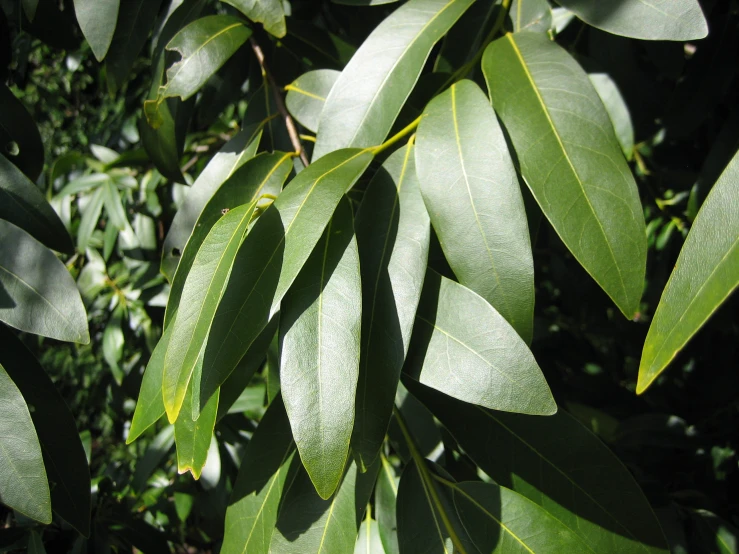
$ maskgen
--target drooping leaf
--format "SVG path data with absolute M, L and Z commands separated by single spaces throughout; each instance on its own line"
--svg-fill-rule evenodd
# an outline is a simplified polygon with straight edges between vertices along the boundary
M 195 422 L 190 416 L 192 411 L 193 393 L 191 386 L 187 391 L 183 407 L 183 413 L 175 423 L 175 441 L 177 452 L 178 473 L 182 474 L 189 471 L 195 479 L 199 479 L 207 460 L 218 410 L 219 396 L 218 391 L 210 398 L 200 413 L 200 417 Z
M 560 0 L 558 3 L 592 26 L 611 33 L 638 39 L 651 40 L 667 40 L 684 41 L 705 38 L 708 34 L 708 26 L 698 0 Z
M 20 227 L 39 241 L 59 252 L 73 253 L 73 246 L 69 234 L 56 213 L 46 200 L 40 190 L 14 165 L 0 154 L 0 218 Z
M 334 150 L 347 147 L 367 147 L 379 144 L 385 139 L 416 81 L 434 44 L 442 37 L 471 4 L 473 0 L 410 0 L 387 18 L 370 34 L 345 68 L 328 96 L 319 121 L 317 141 L 313 154 L 315 160 Z
M 2 84 L 0 88 L 0 105 L 4 106 L 0 114 L 0 154 L 5 156 L 32 181 L 38 179 L 44 165 L 44 148 L 38 128 L 31 116 L 20 101 L 6 85 Z M 5 173 L 5 159 L 0 168 L 0 172 Z
M 296 460 L 290 470 L 293 478 L 284 494 L 277 523 L 270 547 L 270 552 L 278 552 L 286 554 L 353 554 L 359 528 L 377 476 L 378 464 L 373 465 L 364 473 L 360 473 L 355 463 L 350 462 L 339 487 L 333 496 L 326 501 L 317 494 L 309 476 Z
M 359 367 L 362 294 L 359 259 L 353 225 L 353 217 L 350 202 L 345 198 L 339 204 L 324 233 L 283 301 L 281 313 L 280 346 L 281 357 L 280 370 L 281 389 L 296 445 L 303 464 L 321 498 L 327 499 L 334 493 L 344 472 L 354 420 L 354 406 Z
M 131 486 L 136 491 L 142 491 L 145 486 L 148 479 L 163 459 L 167 455 L 174 445 L 175 441 L 173 425 L 167 425 L 154 437 L 147 447 L 143 457 L 137 459 Z
M 529 31 L 546 32 L 552 28 L 552 10 L 547 0 L 513 0 L 509 13 L 513 26 L 513 31 Z
M 205 351 L 201 389 L 201 398 L 207 398 L 228 376 L 249 347 L 279 308 L 280 302 L 298 274 L 322 234 L 343 194 L 351 188 L 373 158 L 373 153 L 363 150 L 348 149 L 338 151 L 307 167 L 289 184 L 272 205 L 260 217 L 248 235 L 234 262 L 233 273 L 241 278 L 229 282 L 216 314 Z
M 509 134 L 519 162 L 522 175 L 552 226 L 575 257 L 630 320 L 638 310 L 642 292 L 646 261 L 646 235 L 644 219 L 635 181 L 624 159 L 609 117 L 585 72 L 565 50 L 538 33 L 522 32 L 507 35 L 489 45 L 483 57 L 483 69 L 495 108 Z
M 645 343 L 639 370 L 637 393 L 642 393 L 668 365 L 676 355 L 739 284 L 739 153 L 737 153 L 717 181 L 702 206 L 689 233 L 653 318 Z
M 136 59 L 141 52 L 151 31 L 154 27 L 162 0 L 136 0 L 132 1 L 124 1 L 120 7 L 118 21 L 106 60 L 106 75 L 109 89 L 115 94 L 125 83 Z
M 433 225 L 446 258 L 460 283 L 482 296 L 511 324 L 526 342 L 530 342 L 533 334 L 534 272 L 526 215 L 517 176 L 503 134 L 486 96 L 473 81 L 463 80 L 453 85 L 429 104 L 417 132 L 416 161 L 422 194 Z
M 124 373 L 119 364 L 123 354 L 123 350 L 125 339 L 121 325 L 121 315 L 120 310 L 116 310 L 106 326 L 103 335 L 102 345 L 103 357 L 113 373 L 114 379 L 119 386 L 122 384 Z
M 261 137 L 261 125 L 247 126 L 225 144 L 215 155 L 190 187 L 183 203 L 176 213 L 164 242 L 161 270 L 171 283 L 174 278 L 175 272 L 190 235 L 205 227 L 209 230 L 212 225 L 201 225 L 197 224 L 206 205 L 221 185 L 240 167 L 247 161 L 255 156 Z M 211 215 L 209 222 L 217 220 L 221 213 Z M 204 234 L 199 240 L 198 245 L 204 238 Z M 194 258 L 197 249 L 192 254 Z
M 276 37 L 280 38 L 284 37 L 286 33 L 285 14 L 283 7 L 282 0 L 221 0 L 224 2 L 233 6 L 239 10 L 249 19 L 254 22 L 262 23 L 265 30 Z
M 87 317 L 83 303 L 75 283 L 64 264 L 50 251 L 21 229 L 10 223 L 0 220 L 0 276 L 0 320 L 19 330 L 61 340 L 89 344 Z
M 22 5 L 25 13 L 29 21 L 34 21 L 35 15 L 38 5 L 39 0 L 22 0 Z
M 277 518 L 283 490 L 295 452 L 290 426 L 282 400 L 278 397 L 270 406 L 254 434 L 246 449 L 226 513 L 224 538 L 221 553 L 226 554 L 268 554 Z
M 52 519 L 49 488 L 40 445 L 27 405 L 20 391 L 1 364 L 0 366 L 0 461 L 3 469 L 0 473 L 0 502 L 30 518 L 48 525 Z
M 288 92 L 285 100 L 287 109 L 296 120 L 310 131 L 317 132 L 320 115 L 327 97 L 340 74 L 339 70 L 321 69 L 307 72 L 285 87 Z
M 374 460 L 386 435 L 401 369 L 407 352 L 426 269 L 430 236 L 429 218 L 421 196 L 415 165 L 412 145 L 399 150 L 389 157 L 371 181 L 357 215 L 356 230 L 361 264 L 363 297 L 362 345 L 355 420 L 352 442 L 353 453 L 361 468 L 368 467 Z
M 181 29 L 167 45 L 167 50 L 176 51 L 181 55 L 181 59 L 167 70 L 167 83 L 160 87 L 156 99 L 145 101 L 144 111 L 150 123 L 155 129 L 163 123 L 159 110 L 160 105 L 168 97 L 178 96 L 184 101 L 194 95 L 205 83 L 251 35 L 251 30 L 245 26 L 241 20 L 227 15 L 211 15 L 196 20 Z
M 630 160 L 632 158 L 634 146 L 634 131 L 628 107 L 616 84 L 608 74 L 604 73 L 590 73 L 588 76 L 601 99 L 613 125 L 615 133 L 625 157 Z
M 109 219 L 109 223 L 121 231 L 130 226 L 126 216 L 126 212 L 121 200 L 120 193 L 111 180 L 102 185 L 103 195 L 103 202 Z
M 90 239 L 99 221 L 102 212 L 104 191 L 101 185 L 92 194 L 84 207 L 77 232 L 77 250 L 81 253 L 86 251 Z
M 186 183 L 180 168 L 180 161 L 187 124 L 193 105 L 193 101 L 183 102 L 176 98 L 168 98 L 158 106 L 157 126 L 153 127 L 143 116 L 138 123 L 138 129 L 142 144 L 151 160 L 162 175 L 173 182 Z
M 101 61 L 105 58 L 111 43 L 117 23 L 120 0 L 74 0 L 74 6 L 76 17 L 83 34 L 90 45 L 97 60 Z
M 371 516 L 371 512 L 368 506 L 365 518 L 360 527 L 354 551 L 354 554 L 386 554 L 380 536 L 377 523 Z
M 399 554 L 399 550 L 397 534 L 396 508 L 396 504 L 398 489 L 398 480 L 392 467 L 384 455 L 381 455 L 380 461 L 381 465 L 375 490 L 375 514 L 383 547 L 386 554 Z
M 406 379 L 407 388 L 426 405 L 449 431 L 475 463 L 499 484 L 512 489 L 538 504 L 580 537 L 595 552 L 664 552 L 666 545 L 657 519 L 637 483 L 619 459 L 594 435 L 573 417 L 562 410 L 550 417 L 537 417 L 486 410 L 451 398 Z
M 430 269 L 427 274 L 415 324 L 414 335 L 405 370 L 410 376 L 424 384 L 460 400 L 497 410 L 538 415 L 550 415 L 556 412 L 557 408 L 545 379 L 531 352 L 515 331 L 495 309 L 474 292 Z
M 55 512 L 84 536 L 89 536 L 91 499 L 90 488 L 90 475 L 86 455 L 72 414 L 51 380 L 35 358 L 15 335 L 8 329 L 0 324 L 0 341 L 3 345 L 0 362 L 23 396 L 25 401 L 32 410 L 31 417 L 41 445 L 44 464 L 50 485 L 51 507 Z

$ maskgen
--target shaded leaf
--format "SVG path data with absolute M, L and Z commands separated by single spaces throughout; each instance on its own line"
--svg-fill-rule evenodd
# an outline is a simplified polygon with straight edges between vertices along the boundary
M 45 524 L 51 523 L 52 518 L 49 488 L 38 438 L 26 403 L 20 391 L 1 364 L 0 367 L 0 450 L 0 462 L 4 470 L 0 473 L 0 502 L 30 518 Z
M 149 444 L 143 456 L 137 459 L 133 477 L 131 483 L 132 488 L 137 491 L 142 491 L 151 475 L 174 445 L 175 441 L 173 425 L 168 425 L 159 432 Z
M 29 21 L 33 21 L 38 5 L 39 0 L 22 0 L 23 9 Z
M 439 84 L 434 87 L 433 91 L 439 92 L 442 85 L 447 84 L 451 74 L 473 59 L 480 49 L 485 38 L 491 30 L 500 8 L 500 4 L 495 0 L 476 0 L 446 34 L 443 40 L 441 49 L 434 65 L 434 73 L 446 74 Z M 422 87 L 424 81 L 420 81 L 413 93 Z M 432 94 L 421 107 L 421 112 L 426 104 L 431 98 Z M 472 67 L 468 76 L 478 68 Z
M 16 329 L 60 340 L 89 344 L 87 317 L 83 303 L 75 283 L 64 264 L 50 251 L 25 232 L 12 224 L 0 220 L 0 235 L 3 239 L 0 243 L 0 319 Z
M 644 392 L 714 312 L 739 284 L 739 152 L 733 158 L 709 193 L 699 212 L 684 244 L 651 323 L 645 343 L 639 370 L 637 393 Z
M 647 40 L 668 40 L 682 41 L 705 38 L 708 34 L 708 26 L 698 0 L 597 0 L 558 0 L 559 4 L 572 12 L 585 22 L 599 29 L 618 35 Z
M 357 215 L 356 229 L 361 265 L 363 292 L 362 344 L 354 431 L 352 439 L 353 452 L 362 467 L 368 467 L 374 460 L 386 435 L 401 369 L 408 349 L 426 269 L 430 235 L 429 219 L 421 195 L 415 167 L 412 144 L 395 152 L 386 161 L 370 182 Z
M 340 74 L 339 70 L 321 69 L 305 73 L 284 88 L 287 92 L 285 103 L 287 108 L 295 119 L 307 129 L 313 133 L 317 132 L 320 115 L 327 97 Z
M 506 127 L 518 158 L 522 175 L 547 218 L 570 251 L 630 320 L 639 309 L 646 266 L 646 236 L 644 219 L 635 181 L 624 159 L 609 117 L 586 74 L 566 51 L 541 34 L 522 32 L 507 35 L 489 45 L 483 57 L 483 68 L 495 109 Z
M 498 410 L 539 415 L 550 415 L 556 412 L 557 408 L 547 384 L 531 352 L 515 331 L 496 310 L 477 294 L 429 269 L 426 277 L 417 315 L 413 341 L 405 370 L 410 376 L 424 384 L 460 400 Z
M 460 283 L 482 296 L 512 325 L 526 342 L 530 342 L 533 334 L 534 272 L 526 215 L 517 176 L 502 131 L 486 96 L 473 81 L 463 80 L 455 84 L 428 104 L 417 132 L 416 161 L 422 194 L 433 225 L 446 258 Z
M 444 35 L 471 4 L 472 0 L 411 0 L 399 8 L 375 28 L 346 66 L 327 99 L 319 121 L 319 131 L 313 155 L 314 161 L 336 149 L 347 147 L 367 147 L 379 144 L 385 139 L 416 81 L 434 44 Z
M 221 0 L 224 2 L 233 6 L 239 10 L 249 19 L 255 22 L 262 23 L 266 31 L 279 38 L 284 37 L 286 33 L 285 14 L 281 0 Z
M 108 52 L 114 33 L 118 16 L 120 0 L 74 0 L 74 6 L 76 17 L 83 34 L 90 45 L 97 60 L 101 62 Z
M 398 486 L 398 480 L 392 467 L 383 454 L 380 458 L 381 465 L 375 490 L 375 515 L 381 540 L 384 550 L 388 554 L 399 554 L 399 550 L 397 534 L 396 505 Z
M 0 105 L 4 106 L 0 114 L 0 154 L 5 156 L 32 181 L 37 180 L 44 166 L 44 148 L 37 125 L 22 103 L 6 85 L 0 83 Z M 6 174 L 4 159 L 0 170 Z
M 219 396 L 218 391 L 210 398 L 200 413 L 200 417 L 195 422 L 191 417 L 193 397 L 192 386 L 187 391 L 183 406 L 184 412 L 175 423 L 175 441 L 177 452 L 178 473 L 182 474 L 189 470 L 195 479 L 199 479 L 207 460 L 212 438 L 218 410 Z

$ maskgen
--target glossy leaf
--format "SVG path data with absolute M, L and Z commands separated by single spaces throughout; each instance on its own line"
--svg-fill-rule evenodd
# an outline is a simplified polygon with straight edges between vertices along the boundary
M 327 97 L 340 74 L 339 70 L 321 69 L 308 72 L 304 74 L 287 86 L 286 106 L 294 118 L 311 132 L 315 133 L 318 128 L 319 119 Z
M 297 448 L 304 466 L 320 497 L 326 500 L 333 494 L 344 472 L 354 420 L 354 406 L 359 367 L 362 294 L 359 260 L 354 232 L 351 206 L 346 197 L 338 206 L 334 215 L 284 300 L 281 313 L 280 346 L 281 357 L 280 370 L 281 389 Z
M 357 215 L 356 228 L 362 275 L 362 345 L 354 431 L 352 439 L 353 452 L 361 467 L 368 467 L 376 457 L 387 432 L 400 373 L 408 348 L 425 275 L 430 236 L 429 218 L 421 196 L 415 165 L 412 146 L 407 146 L 392 154 L 375 175 L 368 187 Z
M 77 20 L 86 39 L 90 45 L 97 60 L 101 61 L 105 58 L 111 43 L 117 23 L 120 0 L 74 0 L 74 7 Z
M 336 493 L 328 501 L 319 497 L 303 467 L 292 468 L 293 479 L 284 494 L 276 527 L 270 547 L 270 552 L 285 554 L 353 554 L 357 535 L 377 476 L 377 464 L 368 469 L 365 473 L 360 473 L 355 462 L 350 464 Z
M 474 82 L 464 80 L 455 84 L 428 104 L 417 132 L 416 161 L 422 194 L 433 225 L 446 258 L 460 283 L 482 296 L 511 324 L 526 342 L 530 342 L 533 334 L 534 272 L 526 215 L 517 177 L 502 131 L 486 96 Z
M 430 270 L 427 274 L 417 315 L 413 341 L 405 369 L 410 376 L 424 384 L 460 400 L 497 410 L 539 415 L 550 415 L 556 412 L 557 408 L 547 384 L 531 352 L 515 331 L 496 310 L 476 293 Z
M 52 519 L 49 488 L 38 438 L 26 403 L 20 391 L 1 364 L 0 366 L 0 435 L 1 439 L 0 460 L 3 470 L 0 474 L 0 502 L 30 518 L 48 525 Z
M 69 253 L 73 252 L 73 247 L 70 236 L 59 217 L 46 200 L 38 187 L 4 156 L 0 155 L 0 218 L 21 228 L 38 240 L 48 246 L 60 252 Z
M 494 106 L 506 128 L 516 152 L 522 175 L 552 226 L 575 257 L 630 320 L 639 309 L 646 266 L 646 234 L 643 213 L 635 182 L 615 137 L 610 119 L 586 74 L 568 53 L 543 35 L 530 32 L 521 32 L 498 39 L 487 48 L 483 57 L 483 68 Z
M 42 448 L 42 454 L 50 488 L 52 510 L 83 535 L 89 537 L 91 500 L 90 487 L 90 475 L 86 456 L 73 415 L 52 381 L 32 354 L 12 332 L 4 326 L 0 326 L 0 341 L 3 345 L 0 362 L 21 393 L 32 411 L 31 417 Z
M 382 143 L 416 82 L 432 48 L 471 4 L 473 0 L 411 0 L 399 8 L 375 28 L 346 66 L 329 95 L 319 121 L 319 131 L 313 155 L 314 161 L 336 149 L 347 147 L 368 147 Z
M 5 156 L 32 181 L 37 180 L 44 166 L 44 149 L 38 127 L 22 103 L 4 83 L 0 88 L 0 103 L 3 107 L 0 117 L 0 154 Z M 5 159 L 0 169 L 1 173 L 6 173 L 5 167 Z
M 513 26 L 513 31 L 531 31 L 546 32 L 552 28 L 552 10 L 547 0 L 513 0 L 509 13 Z
M 87 344 L 89 340 L 87 317 L 83 303 L 75 283 L 64 264 L 50 251 L 25 232 L 10 223 L 0 220 L 0 235 L 3 239 L 0 243 L 0 320 L 19 330 L 65 341 Z
M 426 405 L 449 431 L 475 463 L 499 484 L 514 490 L 538 504 L 580 537 L 593 552 L 664 552 L 667 546 L 658 522 L 650 506 L 636 482 L 624 465 L 599 439 L 573 417 L 562 410 L 550 417 L 535 417 L 491 411 L 455 400 L 408 380 L 406 384 L 410 391 Z
M 653 318 L 645 343 L 639 370 L 637 393 L 642 393 L 667 366 L 691 338 L 739 284 L 739 154 L 735 154 L 704 202 L 687 237 Z
M 386 554 L 399 554 L 399 550 L 397 534 L 396 507 L 398 488 L 398 480 L 392 467 L 386 458 L 382 454 L 378 478 L 375 490 L 375 515 L 382 544 Z
M 590 73 L 588 76 L 601 99 L 613 125 L 615 133 L 625 157 L 630 160 L 632 158 L 634 146 L 634 131 L 628 107 L 616 84 L 608 74 L 604 73 Z
M 272 205 L 261 216 L 248 235 L 234 262 L 233 273 L 240 276 L 239 280 L 230 281 L 216 314 L 205 351 L 201 389 L 201 398 L 207 398 L 228 376 L 249 347 L 279 308 L 280 302 L 300 271 L 323 232 L 344 193 L 350 189 L 374 157 L 370 151 L 347 149 L 332 154 L 306 168 L 289 184 Z
M 265 30 L 276 37 L 280 38 L 284 37 L 286 33 L 285 14 L 281 0 L 221 0 L 224 2 L 233 6 L 239 10 L 249 19 L 254 22 L 262 23 Z
M 212 438 L 218 410 L 219 396 L 218 391 L 210 398 L 200 413 L 200 417 L 195 422 L 190 416 L 192 409 L 193 395 L 191 386 L 187 391 L 183 407 L 184 412 L 175 423 L 175 441 L 177 452 L 178 473 L 182 474 L 189 471 L 195 479 L 199 479 L 207 460 Z
M 289 423 L 282 400 L 278 397 L 271 405 L 254 434 L 246 449 L 226 513 L 225 532 L 221 553 L 226 554 L 268 554 L 277 518 L 283 490 L 295 452 Z
M 592 26 L 617 35 L 646 40 L 669 40 L 682 41 L 700 39 L 708 36 L 708 26 L 698 0 L 560 0 L 558 3 Z
M 197 234 L 194 244 L 200 244 L 212 225 L 221 215 L 220 211 L 207 215 L 207 220 L 199 221 L 203 217 L 203 210 L 215 193 L 234 173 L 241 166 L 256 155 L 261 136 L 261 123 L 246 127 L 238 133 L 217 152 L 189 189 L 184 201 L 176 213 L 164 242 L 161 270 L 170 282 L 174 280 L 175 271 L 191 234 Z M 194 260 L 197 248 L 191 254 Z

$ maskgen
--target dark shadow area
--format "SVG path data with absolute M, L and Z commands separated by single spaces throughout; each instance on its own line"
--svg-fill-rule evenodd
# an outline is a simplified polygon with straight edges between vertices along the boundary
M 438 302 L 442 276 L 430 268 L 426 274 L 424 285 L 418 308 L 408 353 L 403 370 L 406 376 L 412 378 L 413 382 L 421 385 L 418 381 L 434 329 L 437 316 Z M 408 383 L 404 381 L 409 390 L 413 392 Z
M 0 283 L 0 309 L 11 309 L 16 307 L 16 303 L 10 296 L 5 289 L 1 281 Z

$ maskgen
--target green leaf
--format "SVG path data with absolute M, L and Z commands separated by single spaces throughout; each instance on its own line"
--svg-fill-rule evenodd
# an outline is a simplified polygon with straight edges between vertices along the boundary
M 384 455 L 380 455 L 381 465 L 375 490 L 375 512 L 381 540 L 384 550 L 388 554 L 399 554 L 399 550 L 397 534 L 396 508 L 396 504 L 398 489 L 398 480 L 392 467 Z
M 661 298 L 648 332 L 640 364 L 637 388 L 637 393 L 643 393 L 676 355 L 739 284 L 739 153 L 737 153 L 717 181 L 700 209 Z
M 376 479 L 379 464 L 375 464 L 364 473 L 360 473 L 355 463 L 350 463 L 338 489 L 330 499 L 325 500 L 318 496 L 310 479 L 302 466 L 291 468 L 292 481 L 284 494 L 276 527 L 270 547 L 270 552 L 285 554 L 353 554 L 359 528 Z
M 108 181 L 102 185 L 103 193 L 103 200 L 107 214 L 111 224 L 119 230 L 125 230 L 129 225 L 126 215 L 125 209 L 122 203 L 120 193 L 112 181 Z
M 180 183 L 186 183 L 180 168 L 180 159 L 183 144 L 180 138 L 183 130 L 180 124 L 182 114 L 189 115 L 191 104 L 184 104 L 177 99 L 168 99 L 157 107 L 156 127 L 147 123 L 147 119 L 142 117 L 138 122 L 138 131 L 144 148 L 159 172 L 169 180 Z
M 108 52 L 114 33 L 118 16 L 120 0 L 74 0 L 74 5 L 76 17 L 85 38 L 90 45 L 97 60 L 102 61 Z
M 162 0 L 131 0 L 123 2 L 120 8 L 118 23 L 114 33 L 106 61 L 106 74 L 109 88 L 113 94 L 120 90 L 127 80 L 134 63 L 141 52 L 151 31 L 155 25 Z
M 305 73 L 286 87 L 286 107 L 294 118 L 307 129 L 313 133 L 317 132 L 320 115 L 328 95 L 340 75 L 339 71 L 328 69 L 320 69 Z
M 221 216 L 220 211 L 208 215 L 206 220 L 203 214 L 203 210 L 215 193 L 234 173 L 241 166 L 256 155 L 262 133 L 262 124 L 256 124 L 245 128 L 230 139 L 210 161 L 190 187 L 183 203 L 177 211 L 164 242 L 161 270 L 170 282 L 174 280 L 175 271 L 191 234 L 198 238 L 192 239 L 198 248 L 213 223 Z M 194 260 L 197 248 L 191 254 Z
M 51 523 L 52 518 L 49 488 L 38 438 L 26 403 L 20 391 L 1 364 L 0 366 L 0 464 L 4 470 L 0 474 L 0 502 L 30 518 L 45 524 Z
M 617 305 L 627 318 L 633 318 L 639 308 L 646 266 L 646 235 L 644 219 L 635 181 L 624 159 L 609 117 L 585 72 L 565 50 L 538 33 L 523 32 L 507 35 L 488 46 L 483 57 L 483 69 L 495 108 L 507 130 L 517 155 L 522 175 L 552 226 L 575 257 Z
M 40 190 L 14 165 L 0 154 L 0 218 L 20 227 L 42 243 L 60 252 L 72 253 L 74 249 L 69 234 L 56 213 L 46 200 Z
M 347 149 L 335 152 L 312 164 L 298 174 L 268 209 L 260 217 L 248 235 L 234 262 L 233 273 L 241 278 L 229 282 L 213 322 L 205 351 L 201 389 L 201 398 L 207 398 L 228 376 L 246 351 L 278 309 L 281 301 L 320 238 L 342 196 L 350 189 L 373 159 L 371 151 Z
M 739 549 L 739 530 L 735 527 L 707 510 L 699 509 L 690 511 L 690 517 L 696 527 L 694 536 L 691 536 L 691 541 L 693 545 L 703 548 L 708 552 L 716 552 L 719 554 L 735 554 Z M 696 544 L 696 540 L 699 536 L 703 541 Z
M 366 516 L 360 527 L 354 551 L 354 554 L 386 554 L 379 533 L 377 522 L 371 518 L 371 512 L 369 507 L 368 507 Z
M 513 0 L 509 13 L 513 26 L 513 31 L 531 31 L 546 32 L 552 28 L 552 10 L 547 0 Z
M 434 44 L 444 35 L 471 4 L 473 0 L 411 0 L 399 8 L 374 29 L 347 65 L 328 96 L 319 121 L 317 141 L 313 154 L 314 161 L 336 149 L 347 147 L 368 147 L 382 143 L 416 82 Z
M 251 34 L 251 30 L 243 25 L 242 21 L 234 17 L 225 15 L 211 15 L 199 19 L 190 23 L 178 32 L 167 45 L 167 50 L 176 51 L 181 55 L 181 59 L 167 70 L 167 83 L 159 88 L 156 100 L 146 100 L 144 108 L 147 118 L 155 129 L 163 122 L 159 114 L 159 108 L 165 98 L 179 96 L 183 101 L 193 96 L 222 65 L 241 47 Z
M 56 387 L 39 363 L 25 346 L 9 329 L 0 325 L 0 341 L 3 345 L 0 361 L 8 374 L 20 391 L 32 411 L 31 416 L 42 449 L 42 453 L 50 488 L 52 510 L 83 535 L 89 536 L 91 499 L 90 488 L 90 475 L 86 456 L 73 416 Z
M 515 331 L 495 309 L 474 292 L 430 270 L 427 274 L 417 315 L 413 341 L 405 370 L 410 376 L 424 384 L 460 400 L 498 410 L 537 415 L 550 415 L 556 413 L 557 408 L 548 386 L 531 352 Z
M 90 239 L 99 221 L 102 210 L 104 198 L 104 191 L 102 187 L 98 187 L 92 194 L 84 208 L 77 233 L 77 248 L 80 253 L 84 252 L 87 248 Z
M 199 207 L 199 215 L 191 228 L 184 215 L 178 220 L 178 227 L 168 235 L 171 245 L 184 234 L 187 227 L 192 233 L 181 251 L 181 255 L 162 258 L 177 263 L 168 300 L 168 305 L 165 317 L 165 326 L 170 322 L 170 315 L 179 305 L 184 286 L 196 256 L 203 242 L 213 227 L 223 216 L 224 210 L 259 201 L 263 194 L 279 195 L 283 184 L 292 168 L 291 154 L 277 152 L 270 154 L 263 153 L 256 157 L 247 161 L 245 165 L 235 169 L 215 191 L 207 199 L 203 198 L 206 192 L 202 189 L 191 189 L 190 193 L 196 191 L 198 198 L 188 196 L 178 214 L 186 210 L 195 210 L 197 202 L 202 198 L 206 203 Z
M 345 197 L 339 204 L 330 222 L 282 303 L 280 338 L 282 393 L 296 444 L 303 464 L 321 498 L 327 499 L 334 493 L 344 472 L 354 420 L 356 385 L 359 372 L 361 311 L 362 299 L 359 258 L 354 231 L 351 205 Z
M 524 341 L 530 342 L 533 334 L 534 270 L 525 210 L 516 172 L 502 131 L 486 96 L 474 82 L 464 80 L 455 84 L 428 104 L 417 133 L 416 162 L 422 194 L 433 225 L 446 258 L 460 283 L 482 296 L 515 328 Z
M 376 457 L 387 432 L 401 369 L 407 353 L 426 269 L 430 236 L 429 218 L 421 196 L 415 165 L 412 146 L 408 146 L 393 153 L 374 176 L 368 187 L 357 215 L 356 229 L 361 265 L 363 292 L 362 344 L 355 421 L 352 442 L 353 453 L 362 468 L 368 467 Z
M 83 303 L 75 283 L 64 264 L 50 251 L 25 232 L 10 223 L 0 220 L 0 235 L 3 239 L 0 243 L 0 320 L 19 330 L 65 341 L 87 344 L 89 340 L 87 317 Z
M 262 23 L 266 31 L 276 37 L 280 38 L 284 37 L 286 33 L 285 14 L 283 7 L 282 0 L 221 0 L 224 2 L 233 6 L 239 10 L 249 19 L 254 22 Z
M 175 444 L 174 425 L 166 425 L 152 440 L 148 445 L 143 457 L 137 458 L 133 477 L 131 484 L 134 491 L 142 491 L 146 485 L 148 479 Z
M 5 156 L 32 181 L 37 180 L 44 166 L 44 148 L 37 125 L 22 103 L 6 85 L 0 83 L 0 105 L 4 106 L 0 114 L 0 155 Z M 5 165 L 6 161 L 4 160 L 0 170 L 6 174 Z
M 671 0 L 667 2 L 659 0 L 558 0 L 559 4 L 593 27 L 618 35 L 647 40 L 665 40 L 684 41 L 705 38 L 708 34 L 708 26 L 698 0 Z
M 281 399 L 278 397 L 270 406 L 247 446 L 226 513 L 225 530 L 221 554 L 268 554 L 271 541 L 278 515 L 282 494 L 295 451 L 288 419 Z
M 34 20 L 39 1 L 40 0 L 22 0 L 22 5 L 25 13 L 30 22 Z
M 46 553 L 40 533 L 34 530 L 32 530 L 29 535 L 28 544 L 28 554 L 46 554 Z
M 356 48 L 335 34 L 321 29 L 307 21 L 300 21 L 291 17 L 286 35 L 281 41 L 284 46 L 293 52 L 300 52 L 301 56 L 310 61 L 311 67 L 325 67 L 340 70 L 344 68 L 356 50 Z
M 177 419 L 194 370 L 204 346 L 220 299 L 228 281 L 234 260 L 256 208 L 256 201 L 232 209 L 221 218 L 212 228 L 202 244 L 187 275 L 178 309 L 179 317 L 172 322 L 173 329 L 166 352 L 162 388 L 165 408 L 170 423 L 174 423 Z
M 498 483 L 514 490 L 538 504 L 580 537 L 593 552 L 665 552 L 666 543 L 658 522 L 650 506 L 633 477 L 619 459 L 593 434 L 573 417 L 562 410 L 550 417 L 536 417 L 490 411 L 455 400 L 406 379 L 407 388 L 430 409 L 478 466 Z
M 121 326 L 121 315 L 117 309 L 106 326 L 103 335 L 102 345 L 103 357 L 113 373 L 114 378 L 119 387 L 122 383 L 124 375 L 122 368 L 120 368 L 119 363 L 123 355 L 123 350 L 125 339 Z
M 371 6 L 382 5 L 396 2 L 399 0 L 332 0 L 333 3 L 345 5 L 358 6 Z
M 178 473 L 183 474 L 189 470 L 195 479 L 199 479 L 206 463 L 216 420 L 218 410 L 219 396 L 218 391 L 210 398 L 200 413 L 200 417 L 195 422 L 191 417 L 193 397 L 193 388 L 189 387 L 183 404 L 184 414 L 175 421 L 175 441 L 177 452 Z
M 629 160 L 632 158 L 634 146 L 634 131 L 628 107 L 616 84 L 608 74 L 604 73 L 590 73 L 588 76 L 596 91 L 601 99 L 606 110 L 613 125 L 615 133 L 625 157 Z

